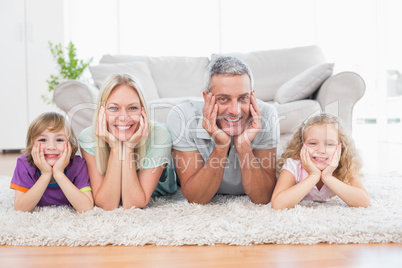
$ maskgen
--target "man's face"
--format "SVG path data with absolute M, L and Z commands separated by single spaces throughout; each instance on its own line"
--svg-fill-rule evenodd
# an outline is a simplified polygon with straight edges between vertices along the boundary
M 239 135 L 244 131 L 247 121 L 250 116 L 250 107 L 251 87 L 250 78 L 247 74 L 230 76 L 220 75 L 216 75 L 211 78 L 211 92 L 215 97 L 218 108 L 216 124 L 220 128 L 226 133 L 231 136 L 235 136 Z

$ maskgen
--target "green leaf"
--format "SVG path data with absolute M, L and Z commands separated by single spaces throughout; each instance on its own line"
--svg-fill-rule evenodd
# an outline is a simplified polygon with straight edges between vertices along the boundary
M 57 64 L 57 68 L 58 74 L 56 75 L 51 74 L 50 79 L 45 81 L 48 83 L 48 92 L 52 92 L 58 84 L 64 80 L 76 80 L 80 78 L 86 69 L 90 64 L 94 58 L 91 58 L 87 61 L 82 60 L 77 58 L 76 48 L 71 41 L 64 49 L 61 43 L 57 44 L 54 44 L 50 41 L 48 41 L 51 54 L 53 58 Z M 53 99 L 49 98 L 43 95 L 42 96 L 43 101 L 47 103 L 53 103 Z

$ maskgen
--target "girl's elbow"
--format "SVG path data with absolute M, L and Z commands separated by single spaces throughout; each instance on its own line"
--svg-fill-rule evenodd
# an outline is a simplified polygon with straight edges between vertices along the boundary
M 273 209 L 278 210 L 282 210 L 286 208 L 284 207 L 278 202 L 274 199 L 271 200 L 271 205 Z
M 368 208 L 371 204 L 370 200 L 367 201 L 362 203 L 361 203 L 354 207 Z
M 272 198 L 271 203 L 271 207 L 276 210 L 283 210 L 291 208 L 295 207 L 294 206 L 290 206 L 283 203 L 279 201 L 275 198 Z

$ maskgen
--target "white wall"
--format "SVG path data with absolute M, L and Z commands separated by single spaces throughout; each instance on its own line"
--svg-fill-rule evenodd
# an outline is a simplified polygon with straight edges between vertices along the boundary
M 59 43 L 63 41 L 63 0 L 37 0 L 33 1 L 23 0 L 0 0 L 0 34 L 1 38 L 0 47 L 0 85 L 0 98 L 2 103 L 0 107 L 0 149 L 19 149 L 24 147 L 26 134 L 29 123 L 38 115 L 43 112 L 57 110 L 55 106 L 49 106 L 42 101 L 41 95 L 47 93 L 47 85 L 46 81 L 55 70 L 55 66 L 49 50 L 48 41 Z
M 386 124 L 387 117 L 402 113 L 388 105 L 389 98 L 386 94 L 386 69 L 402 69 L 402 38 L 399 38 L 400 33 L 402 1 L 396 0 L 214 0 L 70 0 L 18 0 L 14 1 L 0 0 L 0 34 L 12 42 L 0 42 L 1 60 L 7 63 L 0 66 L 1 98 L 7 98 L 11 108 L 26 106 L 28 115 L 18 123 L 26 125 L 40 112 L 53 109 L 42 102 L 40 95 L 46 92 L 46 82 L 55 67 L 50 56 L 47 41 L 68 43 L 71 39 L 78 49 L 78 56 L 83 59 L 94 58 L 93 64 L 97 64 L 104 53 L 161 56 L 209 56 L 213 53 L 228 52 L 243 52 L 318 44 L 323 49 L 328 61 L 335 62 L 335 72 L 347 70 L 355 71 L 362 75 L 367 85 L 366 95 L 355 108 L 355 117 L 375 117 L 380 124 Z M 0 125 L 18 124 L 4 115 L 10 112 L 2 107 Z M 386 139 L 388 134 L 380 129 L 379 138 Z M 27 21 L 21 24 L 21 17 Z

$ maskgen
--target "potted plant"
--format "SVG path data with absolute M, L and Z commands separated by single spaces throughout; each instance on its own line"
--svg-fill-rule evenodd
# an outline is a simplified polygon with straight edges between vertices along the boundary
M 85 70 L 89 65 L 92 61 L 93 58 L 91 58 L 87 61 L 77 59 L 76 48 L 71 41 L 64 49 L 61 43 L 55 44 L 49 41 L 50 50 L 52 55 L 58 66 L 58 75 L 51 74 L 50 79 L 45 81 L 48 83 L 48 92 L 52 93 L 56 86 L 63 81 L 68 80 L 75 80 L 80 79 Z M 53 104 L 53 98 L 46 95 L 42 95 L 42 99 L 49 104 Z

